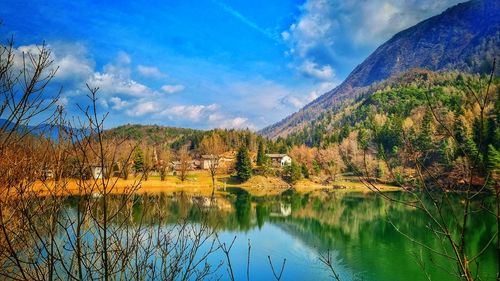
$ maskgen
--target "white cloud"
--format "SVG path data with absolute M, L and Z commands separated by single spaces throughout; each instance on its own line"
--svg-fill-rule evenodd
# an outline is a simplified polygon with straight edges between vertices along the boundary
M 181 119 L 193 121 L 199 121 L 202 116 L 208 116 L 212 112 L 213 112 L 220 107 L 216 104 L 211 104 L 209 105 L 178 105 L 167 108 L 160 112 L 159 115 L 164 116 L 168 118 L 175 119 Z
M 297 20 L 281 33 L 281 38 L 288 46 L 287 54 L 291 56 L 300 71 L 305 62 L 313 62 L 317 65 L 311 70 L 320 70 L 319 74 L 327 74 L 330 67 L 333 75 L 333 69 L 343 63 L 359 62 L 355 49 L 372 49 L 390 38 L 394 34 L 442 11 L 464 0 L 409 0 L 405 1 L 395 0 L 373 0 L 367 1 L 345 0 L 307 0 L 301 7 L 301 13 Z M 307 71 L 302 74 L 311 75 Z M 357 57 L 349 57 L 353 54 Z
M 150 66 L 138 65 L 137 67 L 137 71 L 143 76 L 158 79 L 163 78 L 167 76 L 166 74 L 161 72 L 157 67 Z
M 138 101 L 134 107 L 126 111 L 126 114 L 133 117 L 137 117 L 152 113 L 158 112 L 159 108 L 160 109 L 158 104 L 152 101 Z
M 91 75 L 94 71 L 95 65 L 94 61 L 90 57 L 86 47 L 80 43 L 72 43 L 74 44 L 57 42 L 48 46 L 51 50 L 51 54 L 53 58 L 53 66 L 58 68 L 55 79 L 58 80 L 65 80 L 80 81 Z
M 64 107 L 68 105 L 69 99 L 65 96 L 60 96 L 56 103 L 57 105 L 62 106 Z
M 294 95 L 290 94 L 281 99 L 281 103 L 286 106 L 290 106 L 296 108 L 294 109 L 299 109 L 311 102 L 320 96 L 333 89 L 337 85 L 332 82 L 322 82 L 315 86 L 310 90 L 306 96 L 302 95 Z
M 116 61 L 119 64 L 130 64 L 132 61 L 130 57 L 126 52 L 120 51 L 117 56 Z
M 176 85 L 163 85 L 160 89 L 166 93 L 171 94 L 180 92 L 184 90 L 186 86 L 178 84 Z
M 291 106 L 295 108 L 295 109 L 299 109 L 305 105 L 305 102 L 301 99 L 298 97 L 290 95 L 286 96 L 281 100 L 281 101 L 284 105 Z
M 211 126 L 211 127 L 232 129 L 230 128 L 243 129 L 247 128 L 255 131 L 256 127 L 252 122 L 250 122 L 248 118 L 239 116 L 240 117 L 229 117 L 220 112 L 215 112 L 208 115 L 208 122 Z
M 56 42 L 47 46 L 51 51 L 52 69 L 58 68 L 54 81 L 59 83 L 63 83 L 65 90 L 64 92 L 66 96 L 84 95 L 88 93 L 86 86 L 87 83 L 90 87 L 99 87 L 99 96 L 102 97 L 101 102 L 105 108 L 106 97 L 112 95 L 114 96 L 119 94 L 137 97 L 146 97 L 155 95 L 155 91 L 145 85 L 138 82 L 131 78 L 130 66 L 131 60 L 130 56 L 123 52 L 118 53 L 114 63 L 109 63 L 104 66 L 102 71 L 95 71 L 95 62 L 88 57 L 87 51 L 84 45 L 77 43 L 66 43 Z M 18 68 L 22 67 L 22 53 L 28 54 L 38 55 L 41 47 L 34 45 L 19 46 L 15 51 L 15 63 Z
M 121 99 L 121 98 L 115 96 L 110 98 L 110 102 L 113 104 L 112 109 L 116 110 L 120 110 L 124 108 L 130 104 L 126 101 Z
M 104 94 L 108 95 L 119 94 L 123 94 L 136 97 L 144 97 L 153 95 L 155 93 L 150 88 L 127 77 L 118 76 L 112 73 L 106 72 L 101 73 L 95 72 L 86 82 L 92 87 L 99 87 L 99 91 Z
M 84 80 L 87 77 L 93 73 L 94 63 L 88 56 L 87 50 L 84 45 L 77 43 L 65 43 L 58 42 L 49 44 L 45 47 L 50 53 L 49 60 L 52 62 L 46 73 L 57 69 L 56 74 L 53 80 L 58 82 L 65 81 L 72 82 Z M 13 50 L 15 67 L 19 69 L 23 68 L 23 54 L 25 54 L 26 62 L 30 62 L 27 58 L 28 54 L 36 57 L 39 56 L 42 47 L 37 45 L 25 45 Z M 31 68 L 30 63 L 27 63 L 26 67 Z
M 301 72 L 309 76 L 316 78 L 320 80 L 329 80 L 333 78 L 334 76 L 334 72 L 331 66 L 330 65 L 326 65 L 320 66 L 315 63 L 308 60 L 307 60 L 303 62 L 303 63 L 300 67 Z
M 234 128 L 235 129 L 245 129 L 247 128 L 252 130 L 256 129 L 256 127 L 253 123 L 249 122 L 248 118 L 240 117 L 237 117 L 233 118 L 226 118 L 216 125 L 216 127 L 221 128 L 225 128 L 230 129 Z
M 128 54 L 120 51 L 114 63 L 108 63 L 103 67 L 103 71 L 99 72 L 95 71 L 85 82 L 92 87 L 99 87 L 99 92 L 105 96 L 114 95 L 125 95 L 133 97 L 139 97 L 141 98 L 154 96 L 156 92 L 146 85 L 138 82 L 132 78 L 129 64 L 131 63 L 131 59 Z
M 306 103 L 308 103 L 314 100 L 320 96 L 333 89 L 337 86 L 337 84 L 332 82 L 323 82 L 313 88 L 308 94 L 306 98 Z

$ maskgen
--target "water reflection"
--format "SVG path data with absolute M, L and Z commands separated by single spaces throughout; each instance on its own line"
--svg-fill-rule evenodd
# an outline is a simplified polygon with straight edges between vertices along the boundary
M 336 265 L 344 279 L 381 280 L 427 280 L 420 266 L 424 267 L 433 280 L 453 280 L 452 276 L 437 267 L 453 268 L 454 265 L 447 260 L 426 250 L 403 235 L 407 234 L 412 238 L 436 249 L 445 249 L 447 244 L 430 232 L 428 218 L 417 210 L 398 204 L 391 203 L 374 194 L 334 193 L 315 197 L 289 192 L 277 197 L 255 198 L 242 190 L 232 190 L 230 196 L 211 199 L 200 197 L 192 197 L 182 193 L 172 197 L 160 194 L 136 196 L 133 201 L 131 224 L 141 221 L 153 226 L 161 221 L 166 224 L 175 223 L 182 217 L 193 223 L 206 222 L 211 227 L 218 230 L 222 236 L 230 240 L 234 235 L 238 236 L 233 255 L 236 272 L 246 270 L 246 251 L 247 239 L 251 239 L 253 252 L 252 259 L 253 276 L 260 280 L 269 278 L 269 266 L 265 261 L 267 255 L 287 258 L 286 280 L 300 280 L 305 277 L 311 280 L 328 278 L 328 274 L 317 260 L 318 254 L 330 249 L 334 251 L 336 256 Z M 477 251 L 482 245 L 486 245 L 490 236 L 495 232 L 493 218 L 483 213 L 476 213 L 471 219 L 468 249 Z M 482 280 L 495 280 L 497 259 L 494 242 L 479 259 Z M 79 200 L 74 198 L 70 201 L 70 208 L 75 206 Z M 152 204 L 158 205 L 159 209 L 148 207 Z M 394 196 L 405 196 L 403 193 Z

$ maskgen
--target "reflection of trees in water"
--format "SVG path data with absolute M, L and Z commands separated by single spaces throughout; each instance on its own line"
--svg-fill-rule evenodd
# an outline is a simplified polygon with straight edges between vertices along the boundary
M 391 222 L 403 233 L 411 234 L 412 237 L 420 241 L 425 241 L 427 246 L 435 248 L 442 248 L 444 244 L 429 232 L 429 223 L 426 217 L 418 211 L 399 204 L 393 204 L 373 194 L 359 194 L 335 193 L 323 198 L 312 197 L 293 193 L 283 197 L 265 198 L 253 198 L 247 193 L 242 192 L 231 197 L 217 199 L 231 201 L 234 207 L 230 210 L 220 209 L 216 204 L 208 208 L 201 207 L 190 197 L 184 194 L 172 197 L 162 194 L 135 196 L 123 211 L 123 217 L 127 216 L 127 212 L 133 212 L 131 225 L 141 220 L 143 225 L 166 224 L 174 224 L 183 218 L 193 223 L 204 222 L 214 229 L 230 231 L 245 231 L 255 227 L 261 228 L 267 221 L 274 224 L 312 248 L 338 250 L 343 262 L 358 272 L 370 267 L 377 269 L 365 277 L 381 275 L 383 270 L 393 270 L 395 265 L 417 275 L 421 274 L 411 253 L 421 253 L 420 247 L 396 231 Z M 487 238 L 494 232 L 494 225 L 485 221 L 483 214 L 475 214 L 471 219 L 471 227 L 476 231 L 468 233 L 470 242 L 466 247 L 476 249 L 488 242 Z M 495 274 L 496 256 L 493 251 L 487 251 L 481 259 L 482 272 Z M 291 216 L 285 217 L 271 216 L 273 210 L 283 204 L 290 204 L 292 211 Z M 428 262 L 432 260 L 444 265 L 447 261 L 427 252 L 422 258 Z M 110 207 L 123 205 L 119 197 L 109 200 Z M 432 276 L 445 277 L 435 270 L 431 270 Z M 70 207 L 78 201 L 73 198 Z M 460 204 L 460 200 L 457 196 L 455 204 Z M 393 265 L 387 264 L 392 259 Z M 491 250 L 497 245 L 492 244 Z
M 383 270 L 393 273 L 394 280 L 404 279 L 410 276 L 424 277 L 421 272 L 413 255 L 417 254 L 426 264 L 435 280 L 442 278 L 449 280 L 450 276 L 442 270 L 436 268 L 436 265 L 449 268 L 454 266 L 450 261 L 436 254 L 423 251 L 420 245 L 412 242 L 408 237 L 417 241 L 423 241 L 429 248 L 448 250 L 446 243 L 430 231 L 433 226 L 426 215 L 419 211 L 381 199 L 373 194 L 342 194 L 338 193 L 324 200 L 316 198 L 310 198 L 309 202 L 300 209 L 295 209 L 292 216 L 288 218 L 270 218 L 275 224 L 311 247 L 322 249 L 336 249 L 350 267 L 357 268 L 356 273 L 367 268 L 371 269 L 367 276 L 384 276 Z M 495 223 L 483 212 L 473 214 L 470 220 L 471 231 L 467 240 L 469 244 L 465 247 L 476 251 L 488 243 L 489 239 L 495 231 Z M 497 258 L 495 254 L 495 245 L 491 245 L 479 260 L 483 279 L 496 275 Z M 457 207 L 461 202 L 460 196 L 455 196 L 453 204 Z M 449 222 L 453 227 L 456 222 L 450 217 Z M 455 235 L 459 235 L 459 228 L 450 227 L 456 231 Z M 402 193 L 396 196 L 409 196 Z
M 246 230 L 250 229 L 251 225 L 251 195 L 247 193 L 241 193 L 237 195 L 237 197 L 235 202 L 236 216 L 241 230 Z

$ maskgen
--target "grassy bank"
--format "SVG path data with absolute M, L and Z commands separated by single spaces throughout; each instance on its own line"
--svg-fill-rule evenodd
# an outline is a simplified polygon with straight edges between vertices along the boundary
M 354 179 L 344 179 L 333 182 L 327 185 L 317 183 L 307 179 L 301 180 L 292 186 L 278 177 L 271 177 L 255 176 L 246 182 L 241 183 L 229 175 L 221 175 L 217 177 L 215 193 L 220 195 L 227 194 L 227 187 L 237 187 L 247 191 L 254 196 L 269 196 L 278 195 L 287 189 L 294 188 L 298 193 L 337 192 L 372 192 L 364 184 Z M 105 179 L 104 181 L 111 193 L 122 193 L 134 187 L 136 187 L 137 193 L 156 193 L 161 192 L 169 194 L 184 192 L 189 194 L 198 195 L 209 196 L 213 193 L 212 181 L 208 172 L 204 171 L 195 171 L 190 174 L 185 181 L 181 181 L 177 176 L 167 176 L 163 182 L 158 176 L 150 176 L 147 181 L 138 177 L 132 177 L 127 180 L 117 178 Z M 60 182 L 56 191 L 62 195 L 77 194 L 82 193 L 81 188 L 76 180 L 69 180 L 64 182 Z M 52 180 L 45 182 L 37 182 L 34 189 L 39 192 L 44 193 L 53 192 L 55 184 Z M 103 187 L 103 182 L 100 179 L 93 184 L 87 183 L 87 192 L 97 193 Z M 389 191 L 400 190 L 395 186 L 383 184 L 376 184 L 381 191 Z

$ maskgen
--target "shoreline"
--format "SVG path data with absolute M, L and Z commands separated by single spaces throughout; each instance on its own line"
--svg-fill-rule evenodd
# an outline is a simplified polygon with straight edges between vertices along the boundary
M 166 181 L 160 181 L 159 177 L 150 176 L 148 180 L 141 180 L 141 177 L 131 178 L 127 180 L 117 178 L 89 180 L 82 182 L 72 179 L 60 181 L 56 183 L 54 180 L 38 181 L 33 185 L 33 191 L 42 194 L 57 194 L 65 196 L 84 194 L 97 194 L 102 191 L 103 181 L 107 188 L 111 194 L 121 194 L 132 191 L 137 194 L 152 193 L 160 193 L 173 194 L 182 192 L 190 195 L 201 196 L 211 196 L 213 191 L 211 178 L 207 173 L 198 172 L 191 175 L 183 182 L 174 176 L 167 176 Z M 232 178 L 228 175 L 222 175 L 217 177 L 216 182 L 216 188 L 214 194 L 217 196 L 225 196 L 231 194 L 230 190 L 236 188 L 244 190 L 254 197 L 276 196 L 290 189 L 302 194 L 311 193 L 309 194 L 337 192 L 355 192 L 366 193 L 377 192 L 370 189 L 361 182 L 350 181 L 345 179 L 333 182 L 328 185 L 319 184 L 309 180 L 303 179 L 293 185 L 288 184 L 278 177 L 271 177 L 255 176 L 245 183 L 237 183 L 231 180 Z M 397 191 L 402 191 L 400 187 L 384 184 L 376 184 L 380 192 Z

